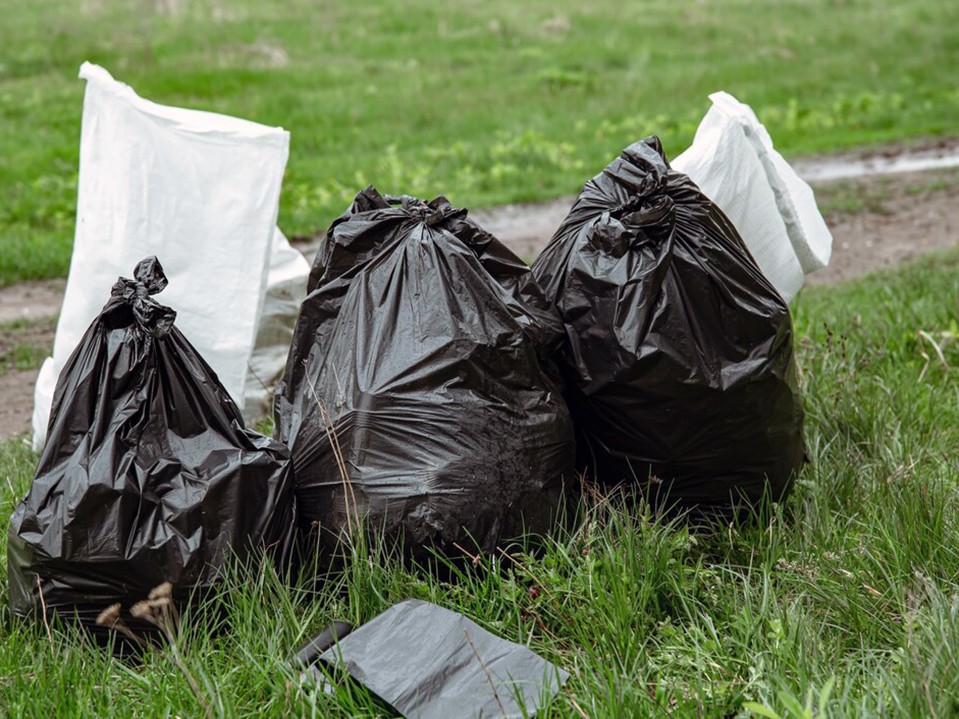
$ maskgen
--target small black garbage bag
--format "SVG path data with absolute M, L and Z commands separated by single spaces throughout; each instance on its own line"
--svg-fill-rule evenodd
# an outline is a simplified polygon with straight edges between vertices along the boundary
M 671 169 L 656 137 L 633 144 L 585 186 L 568 215 L 533 267 L 533 273 L 557 308 L 566 326 L 566 339 L 556 356 L 566 380 L 566 395 L 578 432 L 578 463 L 605 484 L 632 483 L 643 487 L 653 502 L 692 507 L 725 517 L 733 507 L 758 501 L 768 489 L 771 499 L 784 497 L 804 459 L 803 414 L 794 359 L 791 321 L 788 307 L 756 265 L 732 224 L 688 177 Z
M 333 669 L 342 669 L 408 719 L 446 719 L 450 717 L 533 717 L 544 702 L 556 694 L 569 677 L 567 672 L 543 659 L 527 647 L 501 639 L 460 614 L 425 601 L 408 599 L 393 606 L 357 629 L 350 631 L 349 625 L 338 623 L 310 642 L 297 653 L 298 662 L 309 666 L 318 659 Z M 323 674 L 314 669 L 316 679 L 325 682 Z
M 409 197 L 387 199 L 371 187 L 358 194 L 350 209 L 333 223 L 316 258 L 275 407 L 278 436 L 292 451 L 298 505 L 303 529 L 319 526 L 322 549 L 360 521 L 375 536 L 404 540 L 412 555 L 427 546 L 453 551 L 452 543 L 492 552 L 498 542 L 528 532 L 541 534 L 549 528 L 574 473 L 572 428 L 565 402 L 542 366 L 540 353 L 561 340 L 562 326 L 525 264 L 441 196 L 429 203 Z
M 47 442 L 32 487 L 14 511 L 9 527 L 8 564 L 11 606 L 16 615 L 38 614 L 42 607 L 92 628 L 100 611 L 117 602 L 126 610 L 163 582 L 172 583 L 174 603 L 182 604 L 194 592 L 209 590 L 228 561 L 266 550 L 283 563 L 289 554 L 295 525 L 292 477 L 288 450 L 277 442 L 245 429 L 237 408 L 208 365 L 173 324 L 175 312 L 150 298 L 168 284 L 158 260 L 151 256 L 136 267 L 134 280 L 119 278 L 109 301 L 88 329 L 60 375 L 54 397 Z

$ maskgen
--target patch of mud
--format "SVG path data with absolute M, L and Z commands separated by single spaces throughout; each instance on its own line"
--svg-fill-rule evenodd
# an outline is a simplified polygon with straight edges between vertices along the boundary
M 14 357 L 14 350 L 18 347 L 34 349 L 30 354 L 48 356 L 52 348 L 55 331 L 55 317 L 50 316 L 27 322 L 19 322 L 0 325 L 0 371 L 15 361 L 28 361 L 23 358 Z M 19 367 L 20 370 L 28 367 Z
M 15 370 L 4 372 L 0 377 L 0 441 L 29 432 L 33 405 L 33 393 L 39 369 L 30 370 Z
M 959 246 L 959 172 L 921 173 L 899 176 L 894 183 L 887 177 L 856 181 L 859 196 L 868 198 L 868 206 L 847 212 L 839 210 L 825 214 L 833 236 L 833 254 L 829 266 L 806 277 L 806 285 L 826 285 L 857 278 L 878 270 L 890 268 L 930 252 Z M 817 187 L 817 195 L 826 193 L 831 189 L 827 186 Z M 870 198 L 866 188 L 871 188 L 875 194 Z
M 0 440 L 20 434 L 29 430 L 33 404 L 33 393 L 40 363 L 51 353 L 55 330 L 55 315 L 59 310 L 60 304 L 57 300 L 53 314 L 28 321 L 20 320 L 9 323 L 0 324 Z
M 19 321 L 31 321 L 58 315 L 61 306 L 66 283 L 64 278 L 34 282 L 23 283 L 0 288 L 0 326 Z
M 809 183 L 825 182 L 833 180 L 911 172 L 919 172 L 959 167 L 959 138 L 944 138 L 916 143 L 903 143 L 872 149 L 796 160 L 792 164 L 797 173 Z
M 470 217 L 486 230 L 503 242 L 516 254 L 530 264 L 540 253 L 569 211 L 576 197 L 565 197 L 544 203 L 507 205 L 495 208 L 470 211 Z

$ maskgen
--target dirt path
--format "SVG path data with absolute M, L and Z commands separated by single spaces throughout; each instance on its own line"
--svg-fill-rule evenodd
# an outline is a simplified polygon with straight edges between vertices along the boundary
M 959 246 L 959 171 L 952 169 L 920 173 L 871 177 L 866 180 L 842 181 L 816 186 L 818 200 L 833 234 L 833 255 L 829 266 L 807 277 L 806 285 L 830 284 L 860 277 L 878 270 L 889 268 L 932 251 Z
M 887 175 L 869 174 L 855 178 L 814 182 L 817 198 L 833 234 L 834 242 L 831 266 L 806 278 L 809 285 L 829 284 L 854 278 L 907 261 L 928 252 L 959 245 L 959 169 L 949 168 Z M 50 353 L 55 325 L 51 319 L 59 312 L 65 282 L 61 279 L 0 288 L 0 440 L 29 431 L 32 397 L 37 368 L 22 366 Z M 474 218 L 527 261 L 537 256 L 567 212 L 574 198 L 564 198 L 550 202 L 532 205 L 513 205 L 470 213 Z M 824 160 L 839 168 L 851 166 L 843 158 Z M 300 246 L 310 260 L 316 246 Z M 877 162 L 867 158 L 852 158 L 853 162 Z
M 894 265 L 926 252 L 959 245 L 959 169 L 949 168 L 920 172 L 870 176 L 814 183 L 817 199 L 833 235 L 833 254 L 828 267 L 807 277 L 807 285 L 826 284 L 856 278 Z M 567 213 L 574 199 L 570 197 L 536 205 L 512 205 L 470 213 L 481 225 L 506 243 L 524 259 L 531 260 L 537 256 Z

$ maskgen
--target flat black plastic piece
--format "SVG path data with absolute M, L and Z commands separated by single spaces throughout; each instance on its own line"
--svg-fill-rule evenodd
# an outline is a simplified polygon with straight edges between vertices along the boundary
M 530 717 L 560 690 L 569 677 L 567 672 L 540 657 L 527 647 L 501 639 L 460 614 L 424 601 L 409 599 L 395 605 L 344 637 L 321 655 L 320 659 L 334 668 L 344 670 L 408 719 L 449 719 L 453 717 Z

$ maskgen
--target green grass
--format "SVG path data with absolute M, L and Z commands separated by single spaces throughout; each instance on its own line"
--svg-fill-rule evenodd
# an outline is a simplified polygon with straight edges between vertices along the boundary
M 864 213 L 876 215 L 894 215 L 897 208 L 912 203 L 909 198 L 932 195 L 946 191 L 954 191 L 959 185 L 959 170 L 951 168 L 909 174 L 878 175 L 874 177 L 832 181 L 819 184 L 815 189 L 817 206 L 830 225 L 854 215 Z
M 555 538 L 537 558 L 514 549 L 444 581 L 399 566 L 381 552 L 358 549 L 345 574 L 318 591 L 284 586 L 267 567 L 239 573 L 222 589 L 217 605 L 185 618 L 177 646 L 216 714 L 224 716 L 381 716 L 389 713 L 364 691 L 345 684 L 334 697 L 320 693 L 285 664 L 291 648 L 335 618 L 363 622 L 399 599 L 418 596 L 464 612 L 498 635 L 526 644 L 572 672 L 568 694 L 560 695 L 541 716 L 589 717 L 730 716 L 832 717 L 836 716 L 953 717 L 959 710 L 959 444 L 959 344 L 949 340 L 959 332 L 959 252 L 954 251 L 840 287 L 806 289 L 796 305 L 797 348 L 805 394 L 809 459 L 792 498 L 765 524 L 702 535 L 652 519 L 613 500 L 593 502 L 574 530 Z M 65 629 L 52 627 L 52 642 L 43 626 L 10 624 L 4 582 L 0 581 L 0 710 L 11 716 L 200 716 L 200 705 L 166 650 L 148 654 L 142 667 L 118 663 Z M 30 481 L 36 460 L 22 441 L 0 443 L 0 515 L 7 516 Z
M 713 91 L 725 88 L 754 106 L 787 156 L 954 131 L 959 108 L 959 4 L 945 0 L 812 0 L 625 3 L 603 0 L 585 4 L 568 1 L 437 3 L 415 0 L 403 3 L 221 0 L 38 0 L 6 4 L 0 31 L 0 240 L 0 284 L 66 273 L 73 228 L 82 83 L 75 79 L 79 63 L 88 59 L 102 64 L 145 96 L 160 102 L 228 113 L 291 129 L 292 148 L 281 201 L 280 227 L 294 235 L 325 227 L 368 182 L 392 193 L 447 194 L 455 203 L 471 206 L 547 198 L 573 192 L 627 143 L 647 134 L 660 134 L 671 156 L 686 147 Z
M 836 219 L 863 213 L 876 214 L 889 214 L 886 204 L 891 198 L 894 189 L 898 189 L 903 180 L 900 176 L 891 175 L 882 177 L 868 186 L 857 180 L 841 180 L 816 187 L 816 200 L 818 208 L 825 218 Z M 924 192 L 917 192 L 914 194 L 924 194 Z

